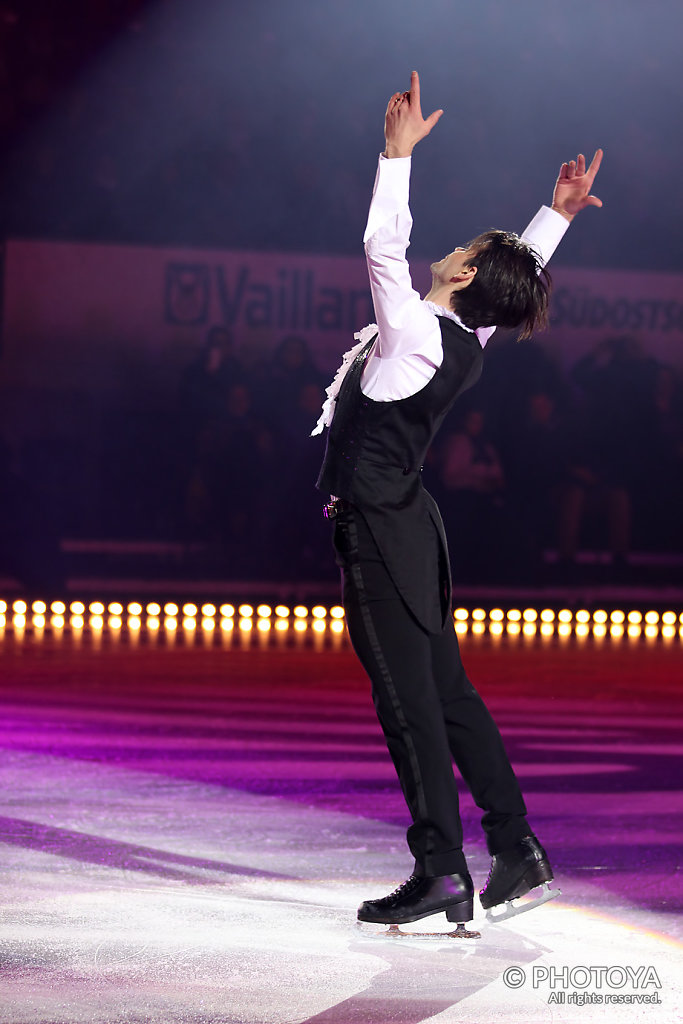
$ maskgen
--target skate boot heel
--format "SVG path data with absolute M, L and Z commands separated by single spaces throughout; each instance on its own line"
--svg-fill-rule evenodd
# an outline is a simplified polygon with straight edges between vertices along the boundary
M 524 882 L 532 889 L 546 882 L 552 881 L 554 876 L 549 864 L 547 861 L 541 861 L 533 865 L 524 875 Z
M 448 907 L 445 912 L 448 921 L 454 923 L 463 923 L 472 920 L 473 916 L 473 907 L 474 903 L 473 899 L 468 899 Z

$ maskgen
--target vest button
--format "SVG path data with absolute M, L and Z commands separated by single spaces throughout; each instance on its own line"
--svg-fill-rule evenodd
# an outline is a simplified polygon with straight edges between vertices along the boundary
M 407 475 L 410 473 L 410 469 L 408 468 L 404 468 L 402 471 L 403 475 Z

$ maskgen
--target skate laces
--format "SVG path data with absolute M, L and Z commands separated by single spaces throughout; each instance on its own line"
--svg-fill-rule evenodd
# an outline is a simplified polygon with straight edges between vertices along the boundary
M 403 895 L 411 891 L 416 885 L 420 881 L 419 877 L 415 875 L 412 875 L 395 889 L 386 899 L 392 899 Z

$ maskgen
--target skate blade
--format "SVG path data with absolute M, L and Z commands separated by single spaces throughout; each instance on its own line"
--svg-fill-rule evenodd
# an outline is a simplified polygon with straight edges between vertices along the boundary
M 456 939 L 478 939 L 482 934 L 478 931 L 467 929 L 464 924 L 458 924 L 454 930 L 446 931 L 412 931 L 402 930 L 401 926 L 394 924 L 385 926 L 368 922 L 356 922 L 356 926 L 366 937 L 372 935 L 373 938 L 408 939 L 414 938 L 435 940 Z
M 402 938 L 455 939 L 474 939 L 481 938 L 481 933 L 473 930 L 469 930 L 461 922 L 453 931 L 439 932 L 412 932 L 402 931 L 399 925 L 389 925 L 387 931 L 383 934 L 388 937 L 395 938 Z
M 486 911 L 486 918 L 489 923 L 499 923 L 503 921 L 508 920 L 535 909 L 540 906 L 561 895 L 561 890 L 557 889 L 550 889 L 548 882 L 542 883 L 543 893 L 535 898 L 522 903 L 511 900 L 504 904 L 504 909 L 496 914 L 496 908 L 492 908 Z

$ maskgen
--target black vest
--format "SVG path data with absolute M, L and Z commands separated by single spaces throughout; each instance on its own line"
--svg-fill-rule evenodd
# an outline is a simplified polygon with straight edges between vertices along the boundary
M 447 317 L 439 317 L 444 356 L 441 366 L 423 389 L 405 399 L 379 403 L 361 393 L 361 376 L 374 339 L 358 354 L 342 382 L 327 440 L 326 452 L 317 485 L 322 491 L 350 501 L 363 513 L 397 589 L 421 625 L 431 632 L 440 632 L 450 611 L 451 583 L 445 534 L 437 505 L 423 487 L 420 474 L 426 453 L 445 416 L 460 393 L 474 384 L 480 375 L 483 361 L 482 351 L 476 335 L 461 328 Z M 442 544 L 434 544 L 435 526 Z

